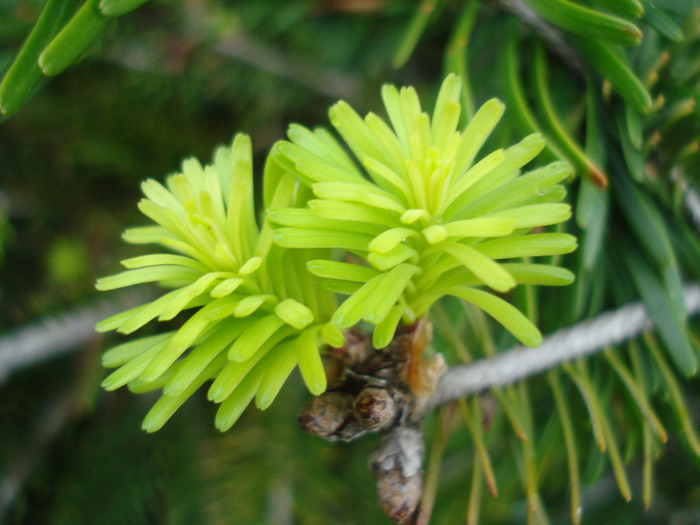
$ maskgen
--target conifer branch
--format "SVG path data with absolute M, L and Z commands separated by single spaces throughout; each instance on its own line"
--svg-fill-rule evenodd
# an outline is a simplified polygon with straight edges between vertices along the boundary
M 549 49 L 558 54 L 569 67 L 580 75 L 584 75 L 585 69 L 579 54 L 564 38 L 561 31 L 544 20 L 535 12 L 529 4 L 520 0 L 489 0 L 486 4 L 491 3 L 506 11 L 511 13 L 547 43 Z
M 13 372 L 52 358 L 61 356 L 97 337 L 94 326 L 101 319 L 137 304 L 143 300 L 143 293 L 124 293 L 113 300 L 101 301 L 96 305 L 88 306 L 47 318 L 17 330 L 0 338 L 0 384 L 7 380 Z
M 479 360 L 473 363 L 451 367 L 442 377 L 429 403 L 431 408 L 492 387 L 502 386 L 542 372 L 568 361 L 593 354 L 607 347 L 619 344 L 632 338 L 652 327 L 652 322 L 642 303 L 633 303 L 589 320 L 559 331 L 545 339 L 541 345 L 535 348 L 516 346 L 491 358 Z M 700 284 L 695 283 L 684 287 L 684 296 L 686 311 L 689 316 L 700 312 Z

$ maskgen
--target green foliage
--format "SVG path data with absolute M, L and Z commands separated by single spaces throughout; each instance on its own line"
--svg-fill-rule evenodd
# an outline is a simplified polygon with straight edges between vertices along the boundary
M 266 409 L 271 403 L 297 363 L 310 391 L 318 396 L 327 386 L 319 351 L 321 336 L 337 344 L 343 335 L 327 323 L 336 304 L 332 295 L 316 286 L 303 268 L 306 260 L 325 252 L 283 250 L 273 245 L 269 224 L 257 229 L 254 207 L 251 146 L 249 137 L 237 134 L 230 148 L 221 148 L 215 153 L 213 164 L 203 167 L 194 159 L 183 162 L 182 173 L 169 176 L 165 187 L 151 178 L 141 185 L 145 196 L 138 208 L 157 225 L 132 228 L 123 233 L 126 241 L 136 244 L 156 244 L 173 253 L 154 253 L 124 260 L 125 272 L 97 280 L 98 290 L 110 290 L 154 281 L 170 291 L 150 303 L 119 313 L 97 324 L 99 331 L 117 330 L 128 335 L 154 319 L 169 322 L 185 310 L 201 306 L 178 330 L 123 343 L 103 354 L 105 366 L 120 367 L 104 380 L 103 387 L 112 390 L 128 384 L 133 391 L 144 392 L 162 388 L 163 395 L 144 420 L 143 428 L 150 432 L 158 430 L 193 392 L 213 378 L 208 399 L 221 404 L 215 422 L 220 431 L 230 428 L 255 396 L 257 408 Z M 287 177 L 271 188 L 265 198 L 273 205 L 288 205 L 295 198 L 294 181 Z
M 508 108 L 484 146 L 484 151 L 504 150 L 532 132 L 545 138 L 545 147 L 528 171 L 563 159 L 577 177 L 563 182 L 575 219 L 550 233 L 576 235 L 580 246 L 573 254 L 545 256 L 543 264 L 571 269 L 577 281 L 564 288 L 519 287 L 505 296 L 545 335 L 633 301 L 645 301 L 658 329 L 592 359 L 568 364 L 540 378 L 464 400 L 427 423 L 429 462 L 423 519 L 436 523 L 472 522 L 493 523 L 553 522 L 693 523 L 698 507 L 697 379 L 686 380 L 698 361 L 698 322 L 687 318 L 680 296 L 684 284 L 700 279 L 698 228 L 684 202 L 698 184 L 700 4 L 693 0 L 577 0 L 550 2 L 280 2 L 266 0 L 238 5 L 225 2 L 149 4 L 113 22 L 106 15 L 120 15 L 139 3 L 10 2 L 0 6 L 0 62 L 7 70 L 0 89 L 2 111 L 16 114 L 0 126 L 6 216 L 0 319 L 5 332 L 89 297 L 94 276 L 114 271 L 113 261 L 135 255 L 116 242 L 120 230 L 138 221 L 133 208 L 138 180 L 156 177 L 187 154 L 205 155 L 239 128 L 251 132 L 256 166 L 292 120 L 311 126 L 323 121 L 327 106 L 345 98 L 361 113 L 382 111 L 375 96 L 380 84 L 414 85 L 428 108 L 439 93 L 439 58 L 445 72 L 459 75 L 460 131 L 493 96 Z M 50 426 L 49 418 L 28 424 L 63 386 L 77 383 L 86 360 L 63 358 L 10 377 L 1 390 L 2 473 L 22 480 L 9 507 L 0 507 L 11 523 L 89 523 L 87 508 L 104 523 L 169 522 L 227 523 L 236 515 L 241 523 L 274 523 L 270 508 L 299 523 L 380 523 L 365 463 L 372 439 L 347 447 L 323 445 L 295 431 L 293 414 L 302 403 L 303 379 L 293 371 L 284 392 L 265 413 L 243 413 L 235 430 L 223 435 L 211 431 L 212 409 L 197 392 L 159 433 L 143 435 L 137 422 L 157 398 L 96 392 L 102 374 L 87 366 L 92 403 L 64 422 L 54 442 L 39 444 L 27 438 Z M 514 341 L 475 307 L 447 296 L 431 307 L 437 349 L 453 364 L 491 356 Z M 311 270 L 347 296 L 358 291 L 334 278 L 340 275 L 355 285 L 374 278 L 369 240 L 354 253 L 352 270 L 326 252 L 309 258 Z M 331 198 L 308 189 L 291 205 L 298 214 L 316 214 Z M 48 80 L 38 63 L 45 50 L 55 72 L 72 63 L 81 63 Z M 81 254 L 60 248 L 66 237 L 86 250 Z M 173 338 L 186 311 L 166 326 Z M 86 257 L 92 270 L 64 264 Z M 70 269 L 77 280 L 74 286 L 61 284 Z M 321 316 L 321 328 L 333 317 L 332 307 Z M 271 288 L 279 304 L 291 297 Z M 422 228 L 408 239 L 427 241 Z M 289 202 L 269 215 L 289 213 Z M 390 309 L 395 321 L 408 310 Z M 359 155 L 354 169 L 367 171 Z M 272 157 L 285 159 L 278 145 Z M 265 314 L 278 316 L 269 302 Z M 122 343 L 108 335 L 108 345 Z
M 326 378 L 319 352 L 319 344 L 341 347 L 345 342 L 344 331 L 364 320 L 374 324 L 373 345 L 381 349 L 391 343 L 400 321 L 407 325 L 428 314 L 431 305 L 448 294 L 483 308 L 524 343 L 534 347 L 542 341 L 540 331 L 524 315 L 501 298 L 474 287 L 484 285 L 502 294 L 519 284 L 570 285 L 574 276 L 564 268 L 526 263 L 499 264 L 495 260 L 569 253 L 577 246 L 574 236 L 556 233 L 527 234 L 530 230 L 566 221 L 571 214 L 569 205 L 554 203 L 565 195 L 557 184 L 570 174 L 565 163 L 554 163 L 519 177 L 520 168 L 532 160 L 545 144 L 535 134 L 506 150 L 497 150 L 476 163 L 474 159 L 503 112 L 503 105 L 494 99 L 484 105 L 461 133 L 456 131 L 460 112 L 460 79 L 449 75 L 441 88 L 432 121 L 422 112 L 415 89 L 384 86 L 383 97 L 394 130 L 372 113 L 363 122 L 344 101 L 331 108 L 331 120 L 369 175 L 362 174 L 328 131 L 290 127 L 290 142 L 276 143 L 268 159 L 262 183 L 265 213 L 279 228 L 273 233 L 267 220 L 258 232 L 254 211 L 251 146 L 248 136 L 237 135 L 231 147 L 218 149 L 210 166 L 202 167 L 194 158 L 183 162 L 182 173 L 168 176 L 165 187 L 151 178 L 141 185 L 145 196 L 138 208 L 157 225 L 127 229 L 122 237 L 132 244 L 156 244 L 170 252 L 144 255 L 122 261 L 127 271 L 97 280 L 97 289 L 105 291 L 154 281 L 171 291 L 148 303 L 115 315 L 97 324 L 98 330 L 130 334 L 153 320 L 168 322 L 188 309 L 199 308 L 175 331 L 122 343 L 103 354 L 104 365 L 119 368 L 102 382 L 109 391 L 127 385 L 136 393 L 162 389 L 163 395 L 143 421 L 145 431 L 157 431 L 193 392 L 212 379 L 207 397 L 220 405 L 216 419 L 217 429 L 228 430 L 254 397 L 258 408 L 268 408 L 297 364 L 309 389 L 315 396 L 326 390 Z M 343 250 L 359 255 L 368 266 L 330 260 L 331 250 Z M 355 290 L 337 309 L 333 291 Z M 308 186 L 318 199 L 309 199 Z
M 308 201 L 306 211 L 270 209 L 271 221 L 280 226 L 274 236 L 276 243 L 291 248 L 340 247 L 357 255 L 374 270 L 359 276 L 355 265 L 313 259 L 308 264 L 311 273 L 326 279 L 330 289 L 352 291 L 331 319 L 340 328 L 350 328 L 362 320 L 375 324 L 373 343 L 376 348 L 387 346 L 401 320 L 408 325 L 426 314 L 434 302 L 446 295 L 457 296 L 487 311 L 524 343 L 534 347 L 542 340 L 537 328 L 502 299 L 472 288 L 481 284 L 503 294 L 519 284 L 570 284 L 574 276 L 562 268 L 528 264 L 499 264 L 495 260 L 569 253 L 577 246 L 572 235 L 550 233 L 525 236 L 530 230 L 562 222 L 570 217 L 570 206 L 556 203 L 565 193 L 557 184 L 570 174 L 565 163 L 555 163 L 518 177 L 520 169 L 537 155 L 545 144 L 535 134 L 506 150 L 496 150 L 475 163 L 475 158 L 503 112 L 503 105 L 494 98 L 482 106 L 461 133 L 456 131 L 460 115 L 460 80 L 448 75 L 439 92 L 432 119 L 422 111 L 415 89 L 385 86 L 381 92 L 393 129 L 371 112 L 363 121 L 345 102 L 330 108 L 330 120 L 363 168 L 362 172 L 325 131 L 291 127 L 290 142 L 276 145 L 271 154 L 272 160 L 311 188 L 316 198 Z

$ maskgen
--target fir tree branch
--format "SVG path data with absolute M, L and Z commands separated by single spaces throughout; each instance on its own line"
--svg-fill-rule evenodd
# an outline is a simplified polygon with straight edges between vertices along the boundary
M 671 180 L 679 184 L 684 196 L 683 203 L 693 225 L 700 231 L 700 194 L 695 186 L 694 186 L 689 182 L 688 178 L 683 175 L 682 170 L 678 167 L 676 167 L 671 170 Z
M 557 53 L 570 68 L 583 76 L 585 71 L 581 58 L 577 52 L 565 39 L 560 31 L 555 27 L 545 21 L 525 2 L 521 0 L 482 0 L 486 5 L 491 4 L 497 6 L 503 10 L 511 13 L 541 38 L 553 52 Z
M 696 189 L 691 187 L 688 185 L 685 189 L 685 205 L 688 212 L 693 223 L 698 230 L 700 230 L 700 195 Z
M 0 339 L 0 384 L 7 380 L 12 373 L 18 370 L 67 353 L 73 349 L 99 336 L 95 331 L 95 324 L 102 319 L 125 309 L 136 305 L 143 301 L 143 293 L 122 293 L 110 301 L 101 301 L 96 305 L 84 307 L 39 321 L 28 326 L 24 326 Z
M 75 412 L 76 400 L 73 388 L 54 397 L 39 413 L 35 420 L 35 430 L 32 437 L 23 453 L 13 457 L 10 464 L 0 478 L 0 524 L 4 519 L 22 488 L 46 452 L 49 445 L 69 421 L 71 416 Z
M 642 303 L 633 303 L 560 331 L 546 338 L 541 345 L 535 348 L 516 346 L 491 358 L 479 360 L 470 364 L 458 365 L 451 368 L 443 375 L 429 404 L 431 408 L 495 386 L 502 386 L 537 374 L 570 360 L 591 355 L 607 347 L 621 343 L 634 337 L 652 327 L 652 322 Z M 692 315 L 700 312 L 700 284 L 695 283 L 684 287 L 684 297 L 687 314 Z
M 254 40 L 249 36 L 242 32 L 240 34 L 218 42 L 212 46 L 213 51 L 223 56 L 234 59 L 276 76 L 291 80 L 307 88 L 333 99 L 356 100 L 359 90 L 356 80 L 351 76 L 340 72 L 321 69 L 316 65 L 297 57 L 279 51 L 261 41 Z

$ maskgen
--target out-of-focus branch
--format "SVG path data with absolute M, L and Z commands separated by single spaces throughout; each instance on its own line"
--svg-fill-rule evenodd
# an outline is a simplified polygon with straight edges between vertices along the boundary
M 211 49 L 222 55 L 250 65 L 279 77 L 286 78 L 333 99 L 342 99 L 351 101 L 356 99 L 359 91 L 356 79 L 350 75 L 339 72 L 324 70 L 300 58 L 285 54 L 260 41 L 256 41 L 242 33 L 232 37 L 228 38 L 213 45 Z
M 679 184 L 683 193 L 683 203 L 688 214 L 694 226 L 700 231 L 700 195 L 695 186 L 693 186 L 683 174 L 682 170 L 677 166 L 672 169 L 670 174 L 671 180 Z
M 511 13 L 547 43 L 549 49 L 560 56 L 568 66 L 579 74 L 584 75 L 585 69 L 581 58 L 577 52 L 565 39 L 559 30 L 545 21 L 525 2 L 521 0 L 481 0 L 487 5 L 493 5 Z
M 454 366 L 443 375 L 429 404 L 431 408 L 489 388 L 501 386 L 523 379 L 550 369 L 567 361 L 593 354 L 607 347 L 621 343 L 634 337 L 652 327 L 652 322 L 642 303 L 633 303 L 566 329 L 561 330 L 546 338 L 540 346 L 533 348 L 518 346 L 492 357 L 467 364 Z M 684 287 L 684 297 L 687 314 L 691 315 L 700 312 L 700 284 L 692 284 Z
M 38 415 L 35 421 L 35 430 L 24 451 L 13 459 L 9 467 L 3 472 L 0 478 L 0 522 L 2 522 L 23 486 L 46 451 L 48 446 L 68 422 L 75 409 L 76 402 L 75 393 L 71 391 L 63 393 L 52 399 Z
M 293 82 L 331 99 L 356 100 L 360 91 L 357 79 L 350 74 L 323 68 L 316 64 L 273 47 L 262 41 L 256 40 L 241 32 L 213 43 L 206 42 L 207 49 L 216 54 L 248 65 L 256 69 Z M 137 40 L 120 40 L 113 42 L 102 58 L 112 62 L 126 69 L 164 74 L 179 74 L 182 68 L 183 57 L 195 49 L 198 42 L 193 35 L 183 35 L 179 41 L 169 41 L 169 47 L 162 48 L 150 48 L 145 44 Z
M 290 81 L 333 100 L 342 99 L 352 103 L 361 92 L 359 80 L 350 72 L 325 67 L 314 61 L 254 37 L 241 28 L 226 30 L 212 30 L 218 25 L 219 11 L 211 8 L 210 3 L 205 0 L 194 0 L 183 4 L 185 24 L 178 33 L 168 33 L 168 37 L 159 45 L 136 38 L 116 39 L 103 54 L 103 58 L 127 69 L 161 74 L 180 75 L 186 66 L 192 52 L 204 50 L 248 65 L 253 68 Z M 373 9 L 370 4 L 363 9 Z
M 697 229 L 700 230 L 700 195 L 697 190 L 691 187 L 687 187 L 685 194 L 685 205 L 692 220 L 692 221 Z
M 0 384 L 7 380 L 12 373 L 18 370 L 67 353 L 73 349 L 88 342 L 96 337 L 95 325 L 98 321 L 131 307 L 135 306 L 143 301 L 143 293 L 127 292 L 109 301 L 102 301 L 92 306 L 83 307 L 76 310 L 39 321 L 0 338 Z

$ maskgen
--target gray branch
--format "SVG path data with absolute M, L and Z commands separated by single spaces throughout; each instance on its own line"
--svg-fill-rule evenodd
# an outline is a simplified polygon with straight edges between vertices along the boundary
M 431 408 L 492 387 L 502 386 L 523 379 L 550 369 L 567 361 L 593 354 L 609 346 L 619 344 L 637 336 L 645 330 L 652 327 L 652 322 L 642 303 L 633 303 L 555 333 L 545 338 L 542 344 L 535 348 L 517 346 L 493 357 L 450 368 L 442 377 L 434 394 L 430 401 Z M 684 297 L 687 314 L 692 315 L 700 312 L 700 284 L 692 284 L 684 287 Z
M 645 330 L 652 327 L 652 323 L 642 303 L 634 303 L 558 332 L 546 338 L 538 348 L 517 346 L 492 357 L 467 364 L 454 366 L 445 373 L 429 403 L 429 408 L 496 386 L 502 386 L 548 370 L 567 361 L 593 354 L 608 346 L 616 345 L 637 336 Z M 139 293 L 126 293 L 115 300 L 84 308 L 36 323 L 0 338 L 0 385 L 14 372 L 45 360 L 65 354 L 96 337 L 94 326 L 101 319 L 142 302 L 144 298 Z M 684 287 L 684 299 L 688 316 L 700 312 L 700 284 L 692 284 Z
M 582 61 L 578 53 L 564 37 L 561 31 L 557 28 L 543 20 L 532 8 L 529 4 L 521 0 L 490 0 L 486 1 L 482 0 L 486 4 L 493 4 L 498 6 L 502 9 L 511 13 L 534 32 L 539 37 L 546 42 L 550 50 L 559 55 L 568 66 L 582 76 L 585 74 L 585 69 Z
M 685 204 L 692 221 L 697 229 L 700 230 L 700 194 L 693 188 L 687 187 L 685 194 Z
M 680 184 L 684 197 L 684 205 L 693 225 L 700 231 L 700 195 L 697 190 L 688 180 L 684 175 L 680 167 L 676 166 L 671 171 L 671 180 Z
M 215 52 L 249 65 L 276 76 L 288 79 L 333 99 L 342 99 L 351 101 L 357 98 L 359 90 L 357 80 L 350 75 L 342 72 L 322 69 L 299 57 L 295 57 L 284 53 L 261 41 L 254 40 L 248 35 L 242 33 L 214 44 L 212 48 Z
M 37 415 L 34 426 L 34 431 L 26 444 L 26 448 L 21 452 L 13 457 L 0 478 L 0 522 L 1 524 L 11 508 L 13 503 L 36 466 L 46 453 L 50 444 L 68 422 L 75 409 L 76 403 L 75 393 L 66 391 L 52 399 Z
M 95 325 L 98 321 L 143 302 L 144 294 L 137 292 L 126 292 L 111 300 L 105 301 L 39 321 L 0 338 L 0 384 L 7 380 L 12 373 L 18 370 L 67 353 L 97 337 Z

